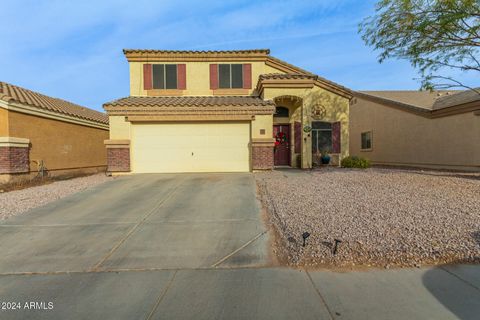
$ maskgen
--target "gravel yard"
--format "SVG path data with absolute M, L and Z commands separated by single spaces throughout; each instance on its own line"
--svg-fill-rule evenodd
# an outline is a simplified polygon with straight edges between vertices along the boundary
M 431 171 L 372 168 L 367 170 L 332 168 L 327 168 L 314 171 L 278 171 L 255 174 L 262 202 L 269 212 L 271 222 L 276 226 L 277 232 L 275 251 L 278 256 L 292 266 L 346 267 L 359 266 L 414 266 L 453 262 L 480 262 L 480 174 L 471 174 Z M 310 232 L 306 247 L 302 246 L 302 232 Z M 341 240 L 334 256 L 334 239 Z
M 40 206 L 83 190 L 98 184 L 111 180 L 113 178 L 105 176 L 106 175 L 102 173 L 89 176 L 54 182 L 53 183 L 10 192 L 0 193 L 0 220 L 6 219 L 10 217 L 24 212 L 36 207 Z

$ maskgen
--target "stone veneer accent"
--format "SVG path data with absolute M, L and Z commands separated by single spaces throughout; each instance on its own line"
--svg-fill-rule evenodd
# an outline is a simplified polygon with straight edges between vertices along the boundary
M 5 137 L 0 137 L 0 174 L 27 173 L 31 170 L 29 165 L 30 161 L 29 157 L 30 147 L 30 140 L 25 138 Z
M 107 148 L 107 172 L 130 172 L 130 140 L 105 140 L 105 144 Z
M 29 164 L 29 147 L 5 147 L 1 146 L 0 149 L 0 174 L 21 173 L 27 173 L 30 171 Z
M 252 170 L 272 170 L 274 166 L 274 149 L 272 140 L 268 139 L 269 140 L 252 140 Z

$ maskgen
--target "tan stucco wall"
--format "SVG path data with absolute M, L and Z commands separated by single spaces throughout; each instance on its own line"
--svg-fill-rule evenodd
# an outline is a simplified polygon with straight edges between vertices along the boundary
M 131 139 L 131 123 L 127 121 L 125 121 L 125 116 L 109 116 L 110 135 L 110 139 L 113 140 L 118 140 Z
M 106 150 L 104 144 L 104 140 L 108 139 L 109 134 L 107 130 L 100 129 L 64 122 L 11 111 L 9 113 L 9 136 L 30 139 L 31 145 L 30 154 L 31 170 L 36 171 L 38 166 L 32 161 L 43 160 L 48 170 L 55 170 L 81 168 L 85 168 L 106 165 Z
M 254 120 L 252 122 L 252 134 L 251 132 L 252 139 L 267 139 L 272 138 L 273 134 L 273 116 L 271 115 L 256 115 Z M 261 129 L 265 129 L 265 133 L 263 136 L 261 133 Z
M 476 116 L 472 112 L 439 118 L 430 119 L 362 99 L 357 99 L 356 103 L 350 107 L 350 153 L 370 159 L 375 163 L 398 165 L 425 166 L 458 169 L 480 169 L 480 116 Z M 372 151 L 361 151 L 361 132 L 372 131 Z
M 213 95 L 213 90 L 210 89 L 210 69 L 209 65 L 213 63 L 220 64 L 224 63 L 229 64 L 233 63 L 238 64 L 248 63 L 252 65 L 252 89 L 248 90 L 245 94 L 251 94 L 256 86 L 260 74 L 271 73 L 283 73 L 283 72 L 266 65 L 264 61 L 246 61 L 224 62 L 220 61 L 210 62 L 164 62 L 167 64 L 177 64 L 186 63 L 186 90 L 183 90 L 182 95 Z M 147 91 L 143 89 L 143 65 L 147 62 L 130 62 L 130 94 L 133 96 L 147 96 Z M 163 62 L 153 62 L 161 64 Z M 244 89 L 239 89 L 240 91 Z
M 8 110 L 1 108 L 0 109 L 0 137 L 4 137 L 8 136 Z
M 302 127 L 306 125 L 310 125 L 312 121 L 341 122 L 341 154 L 332 156 L 334 164 L 338 164 L 340 160 L 349 155 L 349 99 L 343 97 L 315 85 L 313 88 L 298 88 L 294 89 L 282 88 L 268 88 L 264 89 L 263 96 L 264 99 L 272 99 L 287 95 L 299 97 L 303 99 L 303 104 L 302 108 L 295 111 L 292 116 L 292 110 L 290 110 L 291 119 L 290 123 L 302 120 Z M 312 166 L 311 134 L 302 132 L 302 152 L 305 156 L 302 159 L 302 168 L 308 168 Z M 326 112 L 325 116 L 320 119 L 312 119 L 311 114 L 312 106 L 320 104 L 325 108 Z M 292 165 L 295 165 L 297 155 L 292 152 Z

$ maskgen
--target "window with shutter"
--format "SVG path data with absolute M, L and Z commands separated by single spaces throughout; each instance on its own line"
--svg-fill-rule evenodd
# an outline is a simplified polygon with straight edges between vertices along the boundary
M 150 89 L 178 89 L 178 79 L 177 64 L 152 64 L 151 80 L 152 86 Z M 145 74 L 144 76 L 146 77 L 149 75 Z
M 223 89 L 227 89 L 244 88 L 244 76 L 243 78 L 244 64 L 218 64 L 218 76 L 219 88 Z
M 333 141 L 333 127 L 332 123 L 316 121 L 312 122 L 312 129 L 311 133 L 312 139 L 312 154 L 327 152 L 334 152 Z

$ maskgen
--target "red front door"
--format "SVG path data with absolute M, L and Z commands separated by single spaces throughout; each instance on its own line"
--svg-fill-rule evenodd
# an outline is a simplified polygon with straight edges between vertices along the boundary
M 290 165 L 290 125 L 274 125 L 273 130 L 273 135 L 277 142 L 276 144 L 274 156 L 274 165 L 278 166 L 283 165 Z

